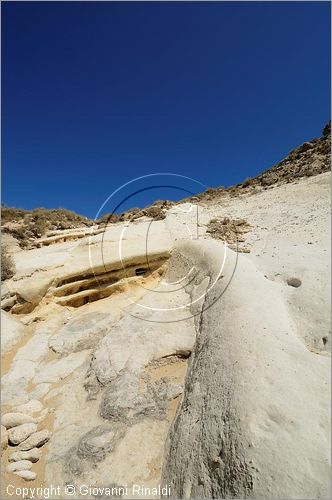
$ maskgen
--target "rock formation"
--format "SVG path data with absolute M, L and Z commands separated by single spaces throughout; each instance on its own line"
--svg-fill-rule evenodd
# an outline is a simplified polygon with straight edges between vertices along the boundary
M 18 246 L 13 233 L 6 239 L 7 251 L 15 262 L 15 274 L 2 285 L 2 496 L 7 499 L 6 485 L 59 485 L 62 493 L 68 483 L 77 489 L 75 498 L 329 498 L 330 417 L 330 333 L 329 326 L 330 225 L 329 127 L 321 138 L 305 143 L 275 167 L 253 180 L 229 190 L 215 189 L 179 203 L 158 203 L 151 209 L 135 210 L 127 214 L 80 227 L 52 228 L 44 235 L 29 236 L 29 247 Z

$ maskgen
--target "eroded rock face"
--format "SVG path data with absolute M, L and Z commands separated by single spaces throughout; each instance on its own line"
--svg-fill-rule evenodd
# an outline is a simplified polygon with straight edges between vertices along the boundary
M 9 462 L 15 462 L 27 460 L 33 463 L 37 462 L 41 457 L 41 450 L 37 448 L 33 448 L 33 449 L 26 451 L 22 451 L 14 452 L 9 455 Z
M 1 421 L 3 426 L 4 426 L 8 429 L 28 423 L 34 423 L 34 419 L 30 415 L 18 412 L 19 413 L 8 413 L 3 415 Z
M 57 352 L 62 354 L 80 351 L 86 349 L 94 348 L 109 329 L 111 321 L 109 314 L 95 312 L 91 312 L 82 315 L 68 322 L 55 336 L 51 337 L 49 344 L 50 348 Z
M 35 399 L 32 399 L 26 403 L 21 405 L 17 407 L 17 411 L 20 413 L 24 413 L 25 415 L 32 416 L 36 414 L 36 413 L 40 413 L 43 409 L 43 404 L 39 401 Z
M 2 310 L 1 315 L 1 349 L 2 353 L 8 352 L 21 340 L 24 335 L 25 329 L 23 324 L 18 320 L 9 314 Z
M 105 419 L 130 425 L 146 418 L 159 419 L 165 418 L 166 409 L 170 401 L 182 393 L 182 386 L 168 383 L 165 379 L 152 384 L 148 378 L 139 380 L 137 376 L 129 373 L 118 377 L 106 387 L 103 393 L 100 408 L 100 415 Z M 127 395 L 123 399 L 123 394 Z
M 32 462 L 28 460 L 21 460 L 12 463 L 7 466 L 7 472 L 14 472 L 26 470 L 30 470 L 32 466 Z
M 27 439 L 19 444 L 17 448 L 22 451 L 27 451 L 32 449 L 36 447 L 39 447 L 46 443 L 50 438 L 50 434 L 48 430 L 44 430 L 32 433 Z
M 8 446 L 8 432 L 6 428 L 2 425 L 1 426 L 1 450 L 5 450 Z
M 35 480 L 37 476 L 36 472 L 35 472 L 28 470 L 22 470 L 20 471 L 16 471 L 15 474 L 23 479 L 27 481 L 31 481 Z
M 5 286 L 5 307 L 10 322 L 18 312 L 21 322 L 14 325 L 23 332 L 14 343 L 15 352 L 5 354 L 2 399 L 6 407 L 5 422 L 13 431 L 23 425 L 38 424 L 38 429 L 12 450 L 4 450 L 5 466 L 22 461 L 37 462 L 44 475 L 37 479 L 35 469 L 9 472 L 37 484 L 60 484 L 130 485 L 139 482 L 149 487 L 170 483 L 172 498 L 229 498 L 326 497 L 328 489 L 328 410 L 329 324 L 326 305 L 328 260 L 327 215 L 328 173 L 298 183 L 261 191 L 255 195 L 200 207 L 198 229 L 196 211 L 190 210 L 190 203 L 165 208 L 165 218 L 153 222 L 149 236 L 151 259 L 146 258 L 146 232 L 151 223 L 137 218 L 131 228 L 116 223 L 100 232 L 94 230 L 90 237 L 58 234 L 38 243 L 40 248 L 15 253 L 18 272 Z M 229 224 L 224 221 L 236 221 L 245 228 L 245 247 L 250 253 L 238 255 L 226 249 L 218 229 Z M 123 257 L 125 265 L 118 259 L 118 242 L 124 228 L 125 232 Z M 106 261 L 102 262 L 100 245 L 103 240 Z M 211 241 L 209 221 L 218 238 Z M 191 241 L 187 234 L 197 234 L 198 240 Z M 319 212 L 319 221 L 311 216 Z
M 316 411 L 329 398 L 327 386 L 323 389 L 319 380 L 325 380 L 329 369 L 329 359 L 309 352 L 297 335 L 284 303 L 273 284 L 263 286 L 264 279 L 250 262 L 241 256 L 237 261 L 236 272 L 227 290 L 212 307 L 215 296 L 222 292 L 223 279 L 218 280 L 215 287 L 206 296 L 194 350 L 190 362 L 182 404 L 171 429 L 166 452 L 163 477 L 165 483 L 171 482 L 172 498 L 268 498 L 271 494 L 282 497 L 328 496 L 329 472 L 327 463 L 329 452 L 329 434 L 325 412 Z M 184 247 L 178 251 L 187 257 L 191 254 L 192 266 L 201 258 L 201 247 L 197 244 Z M 309 468 L 299 466 L 298 458 L 309 456 L 313 459 Z M 214 260 L 217 248 L 211 247 L 204 251 L 205 258 Z M 230 255 L 224 275 L 230 272 L 235 255 Z M 315 446 L 319 434 L 320 450 Z M 311 390 L 307 386 L 308 376 L 311 381 Z M 305 391 L 310 399 L 301 397 Z M 201 273 L 201 280 L 205 279 L 205 273 Z
M 26 424 L 19 425 L 10 429 L 9 428 L 8 434 L 9 440 L 12 444 L 16 445 L 26 440 L 29 436 L 37 431 L 37 425 L 33 423 L 24 423 Z

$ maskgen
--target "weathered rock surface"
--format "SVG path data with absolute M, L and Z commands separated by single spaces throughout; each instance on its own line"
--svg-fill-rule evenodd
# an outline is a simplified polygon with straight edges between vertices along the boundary
M 49 346 L 55 351 L 61 353 L 67 353 L 80 351 L 84 349 L 94 348 L 98 343 L 98 342 L 109 329 L 110 327 L 111 319 L 109 315 L 104 313 L 92 313 L 87 313 L 74 318 L 70 321 L 53 337 L 52 336 L 49 342 Z
M 184 356 L 189 356 L 195 341 L 195 333 L 192 327 L 193 323 L 191 319 L 186 319 L 187 314 L 179 310 L 173 311 L 173 321 L 179 320 L 175 329 L 173 323 L 168 323 L 170 313 L 156 310 L 163 303 L 162 293 L 156 293 L 157 298 L 151 293 L 141 302 L 147 309 L 142 314 L 142 309 L 138 306 L 130 309 L 130 314 L 128 314 L 103 338 L 98 347 L 94 352 L 91 366 L 99 382 L 104 385 L 117 377 L 124 368 L 133 373 L 139 373 L 143 367 L 153 360 L 173 355 Z M 185 303 L 186 299 L 183 290 L 170 290 L 173 303 Z M 147 319 L 144 327 L 132 328 L 137 324 L 137 320 L 140 316 Z M 147 322 L 153 315 L 158 325 L 152 321 Z M 157 290 L 165 291 L 165 285 Z M 126 348 L 122 349 L 125 343 Z
M 150 418 L 161 419 L 164 417 L 169 400 L 173 399 L 181 394 L 182 387 L 169 384 L 164 380 L 154 384 L 142 380 L 140 381 L 137 376 L 129 373 L 119 377 L 109 384 L 103 394 L 100 409 L 100 413 L 103 418 L 117 422 L 122 422 L 130 425 L 148 417 Z M 124 392 L 126 395 L 125 399 L 123 396 Z
M 243 257 L 230 253 L 223 272 L 224 278 L 218 279 L 213 289 L 207 293 L 197 333 L 198 337 L 190 363 L 183 400 L 169 436 L 163 475 L 164 482 L 172 485 L 172 498 L 267 498 L 272 494 L 281 497 L 327 497 L 330 472 L 328 464 L 329 448 L 327 413 L 319 410 L 329 398 L 328 385 L 322 386 L 321 381 L 326 379 L 329 368 L 328 358 L 314 354 L 307 350 L 297 335 L 286 307 L 274 284 L 265 280 L 252 263 Z M 204 280 L 208 268 L 211 281 L 216 277 L 212 267 L 219 249 L 212 243 L 183 245 L 179 250 L 199 271 L 197 282 Z M 225 281 L 236 263 L 236 273 L 224 294 Z M 203 254 L 207 265 L 197 266 Z M 310 466 L 305 467 L 305 457 L 310 457 Z M 175 277 L 182 272 L 174 266 Z M 190 292 L 195 294 L 195 284 Z M 318 438 L 320 443 L 319 450 L 316 445 Z M 220 300 L 214 300 L 220 293 Z M 308 397 L 303 399 L 304 391 Z
M 5 450 L 8 446 L 8 432 L 6 428 L 2 425 L 1 426 L 1 450 Z
M 23 471 L 18 471 L 14 473 L 16 475 L 27 481 L 31 481 L 35 480 L 37 476 L 36 472 L 35 472 L 28 470 L 21 470 Z
M 49 431 L 45 429 L 37 432 L 35 432 L 29 436 L 26 440 L 20 443 L 17 448 L 20 450 L 25 451 L 33 449 L 33 448 L 42 446 L 50 439 L 50 435 Z
M 32 462 L 28 460 L 22 460 L 11 463 L 7 466 L 6 470 L 11 473 L 12 472 L 27 470 L 30 470 L 32 466 Z
M 113 451 L 123 435 L 123 430 L 120 425 L 119 427 L 114 426 L 111 428 L 104 425 L 94 428 L 81 438 L 78 444 L 77 451 L 77 455 L 81 458 L 87 459 L 93 462 L 99 462 L 105 459 L 107 453 Z
M 8 437 L 10 442 L 15 445 L 21 443 L 26 440 L 29 436 L 37 431 L 37 425 L 34 423 L 24 423 L 24 424 L 13 427 L 8 431 Z
M 129 218 L 92 231 L 91 236 L 64 231 L 37 241 L 38 249 L 13 251 L 17 272 L 3 287 L 4 306 L 9 323 L 19 313 L 20 322 L 15 327 L 22 331 L 5 355 L 2 397 L 7 413 L 22 413 L 11 432 L 23 425 L 37 423 L 43 430 L 31 434 L 12 453 L 4 452 L 6 466 L 21 461 L 38 462 L 43 485 L 130 485 L 138 483 L 148 487 L 171 484 L 171 498 L 329 498 L 329 390 L 330 342 L 329 299 L 330 253 L 329 173 L 324 173 L 292 183 L 288 163 L 260 180 L 253 190 L 241 187 L 196 198 L 198 210 L 190 202 L 163 206 L 150 213 L 156 220 L 140 219 L 136 210 L 133 223 L 127 224 Z M 317 141 L 293 155 L 302 176 L 308 172 L 311 152 L 325 145 Z M 237 255 L 226 246 L 219 231 L 221 225 L 229 244 L 244 243 L 247 253 Z M 36 481 L 36 473 L 29 470 L 14 472 L 27 480 Z M 246 231 L 235 231 L 228 222 L 237 221 Z M 314 172 L 323 167 L 313 164 Z M 313 161 L 320 160 L 315 151 Z
M 35 399 L 32 399 L 26 403 L 21 405 L 16 408 L 17 412 L 32 416 L 36 414 L 36 413 L 40 413 L 43 409 L 43 404 L 39 401 Z
M 41 365 L 36 374 L 33 380 L 35 384 L 50 383 L 55 383 L 73 373 L 86 359 L 86 353 L 82 352 L 77 352 L 79 353 L 74 353 L 60 359 L 47 363 Z
M 25 329 L 24 325 L 18 320 L 9 314 L 2 310 L 1 315 L 1 349 L 2 353 L 10 351 L 16 343 L 17 343 L 22 339 L 24 335 Z
M 31 423 L 35 423 L 34 418 L 28 414 L 19 412 L 14 412 L 16 413 L 8 413 L 3 415 L 1 419 L 2 425 L 9 429 L 13 427 L 19 426 L 23 424 Z
M 10 454 L 8 458 L 9 462 L 25 461 L 26 460 L 34 463 L 38 461 L 41 457 L 41 450 L 38 448 L 33 448 L 33 449 L 26 451 L 17 451 Z

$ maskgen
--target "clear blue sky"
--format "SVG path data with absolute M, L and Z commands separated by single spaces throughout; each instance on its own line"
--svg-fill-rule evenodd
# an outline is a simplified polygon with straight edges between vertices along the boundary
M 330 115 L 330 6 L 328 2 L 167 2 L 163 3 L 59 2 L 4 2 L 2 6 L 2 102 L 3 118 L 2 141 L 3 178 L 2 199 L 7 205 L 29 209 L 40 206 L 56 208 L 62 206 L 93 218 L 104 199 L 121 184 L 139 175 L 163 171 L 190 176 L 209 186 L 229 186 L 272 166 L 303 141 L 319 136 Z M 161 193 L 146 190 L 138 203 L 144 205 L 156 198 L 176 196 L 166 190 Z

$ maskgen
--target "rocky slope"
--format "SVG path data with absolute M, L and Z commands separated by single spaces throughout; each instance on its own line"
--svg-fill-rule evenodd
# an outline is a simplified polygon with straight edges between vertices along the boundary
M 297 152 L 291 165 L 287 159 L 251 185 L 211 192 L 186 202 L 159 206 L 162 212 L 138 213 L 130 223 L 120 220 L 93 226 L 60 230 L 33 240 L 33 248 L 24 251 L 11 240 L 6 241 L 16 267 L 15 275 L 2 286 L 2 463 L 3 469 L 2 498 L 8 498 L 7 484 L 17 487 L 60 486 L 51 498 L 66 498 L 65 485 L 75 486 L 75 498 L 293 498 L 329 498 L 330 459 L 330 339 L 329 308 L 330 242 L 330 174 L 325 172 L 328 159 L 327 134 Z M 277 174 L 278 182 L 270 185 L 261 179 Z M 315 163 L 321 154 L 321 166 Z

